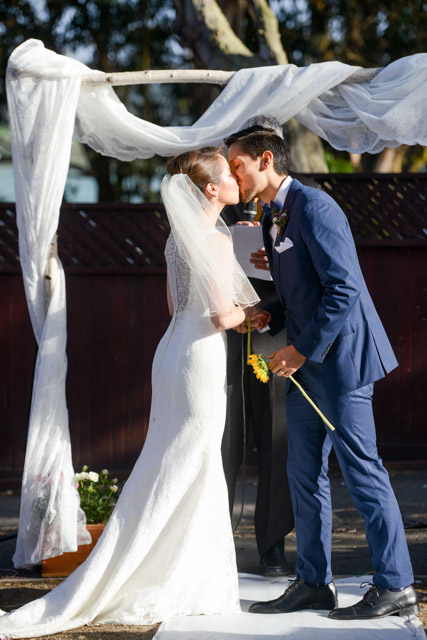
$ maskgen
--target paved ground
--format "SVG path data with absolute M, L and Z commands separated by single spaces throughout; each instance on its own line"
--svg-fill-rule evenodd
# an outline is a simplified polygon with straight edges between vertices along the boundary
M 340 475 L 336 473 L 331 475 L 331 486 L 333 506 L 333 538 L 332 555 L 333 571 L 336 576 L 363 575 L 373 571 L 369 556 L 368 546 L 365 538 L 363 521 L 354 507 L 348 491 Z M 427 469 L 412 471 L 390 471 L 391 481 L 401 509 L 414 570 L 416 576 L 427 579 Z M 235 533 L 236 550 L 239 570 L 243 572 L 260 573 L 253 531 L 253 516 L 256 491 L 256 480 L 249 478 L 245 485 L 245 506 L 242 519 Z M 294 564 L 296 560 L 296 545 L 295 534 L 291 533 L 286 540 L 287 561 Z M 241 486 L 236 493 L 236 502 L 241 501 Z M 238 509 L 236 507 L 232 522 L 236 522 Z
M 347 489 L 340 475 L 336 473 L 331 475 L 333 507 L 333 570 L 337 576 L 364 574 L 372 570 L 370 563 L 367 544 L 364 535 L 363 522 L 354 507 Z M 413 471 L 390 471 L 391 481 L 401 508 L 415 574 L 421 577 L 427 577 L 427 468 Z M 256 479 L 251 477 L 246 480 L 244 487 L 244 507 L 243 514 L 235 534 L 236 547 L 239 570 L 243 572 L 260 573 L 253 528 L 253 517 L 256 493 Z M 0 535 L 17 531 L 19 508 L 19 494 L 0 493 Z M 15 539 L 0 542 L 0 577 L 12 576 L 14 572 L 12 560 L 15 544 Z M 287 539 L 286 548 L 289 563 L 296 563 L 295 534 L 290 534 Z M 233 526 L 236 524 L 241 503 L 242 489 L 241 483 L 236 492 L 236 504 L 233 517 Z M 33 572 L 19 570 L 16 577 L 40 577 L 40 571 L 37 567 Z
M 420 590 L 420 598 L 427 602 L 427 465 L 425 470 L 390 471 L 391 481 L 400 505 L 404 522 L 417 585 Z M 336 577 L 351 575 L 363 575 L 373 571 L 364 534 L 363 522 L 354 507 L 340 474 L 331 474 L 333 506 L 333 569 Z M 33 571 L 14 570 L 12 562 L 15 539 L 0 542 L 0 607 L 9 610 L 41 595 L 59 582 L 54 580 L 41 580 L 40 568 Z M 253 516 L 256 492 L 256 479 L 248 478 L 244 485 L 244 510 L 235 534 L 238 567 L 241 572 L 260 573 L 253 528 Z M 120 627 L 108 624 L 108 627 L 85 627 L 53 636 L 59 640 L 151 640 L 157 627 Z M 19 495 L 0 493 L 0 535 L 16 531 L 19 511 Z M 293 565 L 296 560 L 295 534 L 287 536 L 286 548 L 288 561 Z M 235 512 L 233 516 L 233 525 L 237 522 L 240 509 L 242 490 L 241 484 L 237 490 Z M 427 604 L 423 604 L 422 617 L 426 629 L 427 627 Z

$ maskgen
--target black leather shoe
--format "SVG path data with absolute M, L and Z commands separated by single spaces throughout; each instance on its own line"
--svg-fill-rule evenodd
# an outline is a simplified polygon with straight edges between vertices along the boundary
M 284 544 L 282 542 L 274 545 L 266 552 L 261 556 L 261 564 L 264 576 L 269 577 L 285 576 L 293 574 L 292 568 L 287 564 L 284 552 Z
M 346 620 L 382 618 L 387 616 L 394 615 L 407 616 L 407 615 L 419 613 L 418 597 L 412 585 L 402 591 L 394 592 L 378 586 L 373 585 L 364 595 L 363 599 L 354 605 L 349 607 L 341 608 L 336 608 L 329 613 L 328 617 L 337 620 Z
M 305 584 L 302 579 L 298 578 L 290 583 L 290 585 L 280 597 L 271 601 L 254 603 L 249 607 L 249 612 L 267 614 L 292 612 L 307 609 L 323 609 L 328 610 L 337 606 L 337 592 L 334 582 L 318 587 L 311 587 Z

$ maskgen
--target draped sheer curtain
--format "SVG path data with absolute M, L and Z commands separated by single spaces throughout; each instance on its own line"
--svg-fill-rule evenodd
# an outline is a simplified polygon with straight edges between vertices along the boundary
M 23 480 L 18 538 L 14 561 L 16 567 L 31 567 L 45 558 L 74 550 L 89 539 L 74 482 L 65 393 L 66 363 L 66 301 L 64 272 L 59 261 L 58 275 L 49 306 L 45 309 L 44 276 L 50 245 L 58 225 L 59 211 L 68 170 L 72 136 L 99 152 L 125 161 L 157 155 L 168 156 L 206 145 L 220 145 L 225 137 L 239 128 L 249 117 L 259 114 L 275 116 L 282 124 L 294 116 L 337 149 L 360 153 L 381 151 L 385 146 L 427 144 L 427 54 L 419 54 L 400 59 L 385 68 L 369 83 L 344 83 L 357 68 L 337 62 L 320 63 L 300 68 L 290 65 L 245 69 L 236 72 L 221 94 L 197 122 L 188 127 L 162 127 L 140 119 L 128 112 L 111 87 L 82 84 L 81 77 L 95 72 L 77 61 L 45 49 L 41 41 L 28 40 L 14 50 L 9 60 L 6 77 L 11 133 L 21 263 L 27 300 L 38 349 Z

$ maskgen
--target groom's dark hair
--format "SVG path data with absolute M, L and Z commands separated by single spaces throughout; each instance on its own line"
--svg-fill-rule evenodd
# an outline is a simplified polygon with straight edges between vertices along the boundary
M 228 147 L 237 142 L 244 153 L 255 159 L 261 156 L 267 150 L 271 151 L 273 155 L 273 165 L 275 170 L 279 175 L 288 174 L 288 153 L 285 141 L 272 129 L 258 125 L 255 125 L 239 131 L 226 138 L 223 143 Z

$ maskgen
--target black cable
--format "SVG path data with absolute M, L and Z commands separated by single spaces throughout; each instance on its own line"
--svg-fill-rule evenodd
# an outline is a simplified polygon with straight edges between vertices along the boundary
M 237 522 L 233 529 L 233 534 L 237 529 L 241 520 L 244 508 L 245 500 L 245 492 L 246 462 L 246 446 L 247 432 L 246 413 L 245 390 L 244 380 L 245 378 L 245 368 L 246 362 L 245 353 L 244 334 L 242 334 L 241 339 L 242 368 L 241 379 L 242 404 L 243 418 L 243 446 L 242 469 L 242 484 L 241 507 Z
M 12 539 L 17 538 L 18 533 L 16 531 L 16 533 L 1 535 L 0 538 L 0 542 L 3 542 Z

